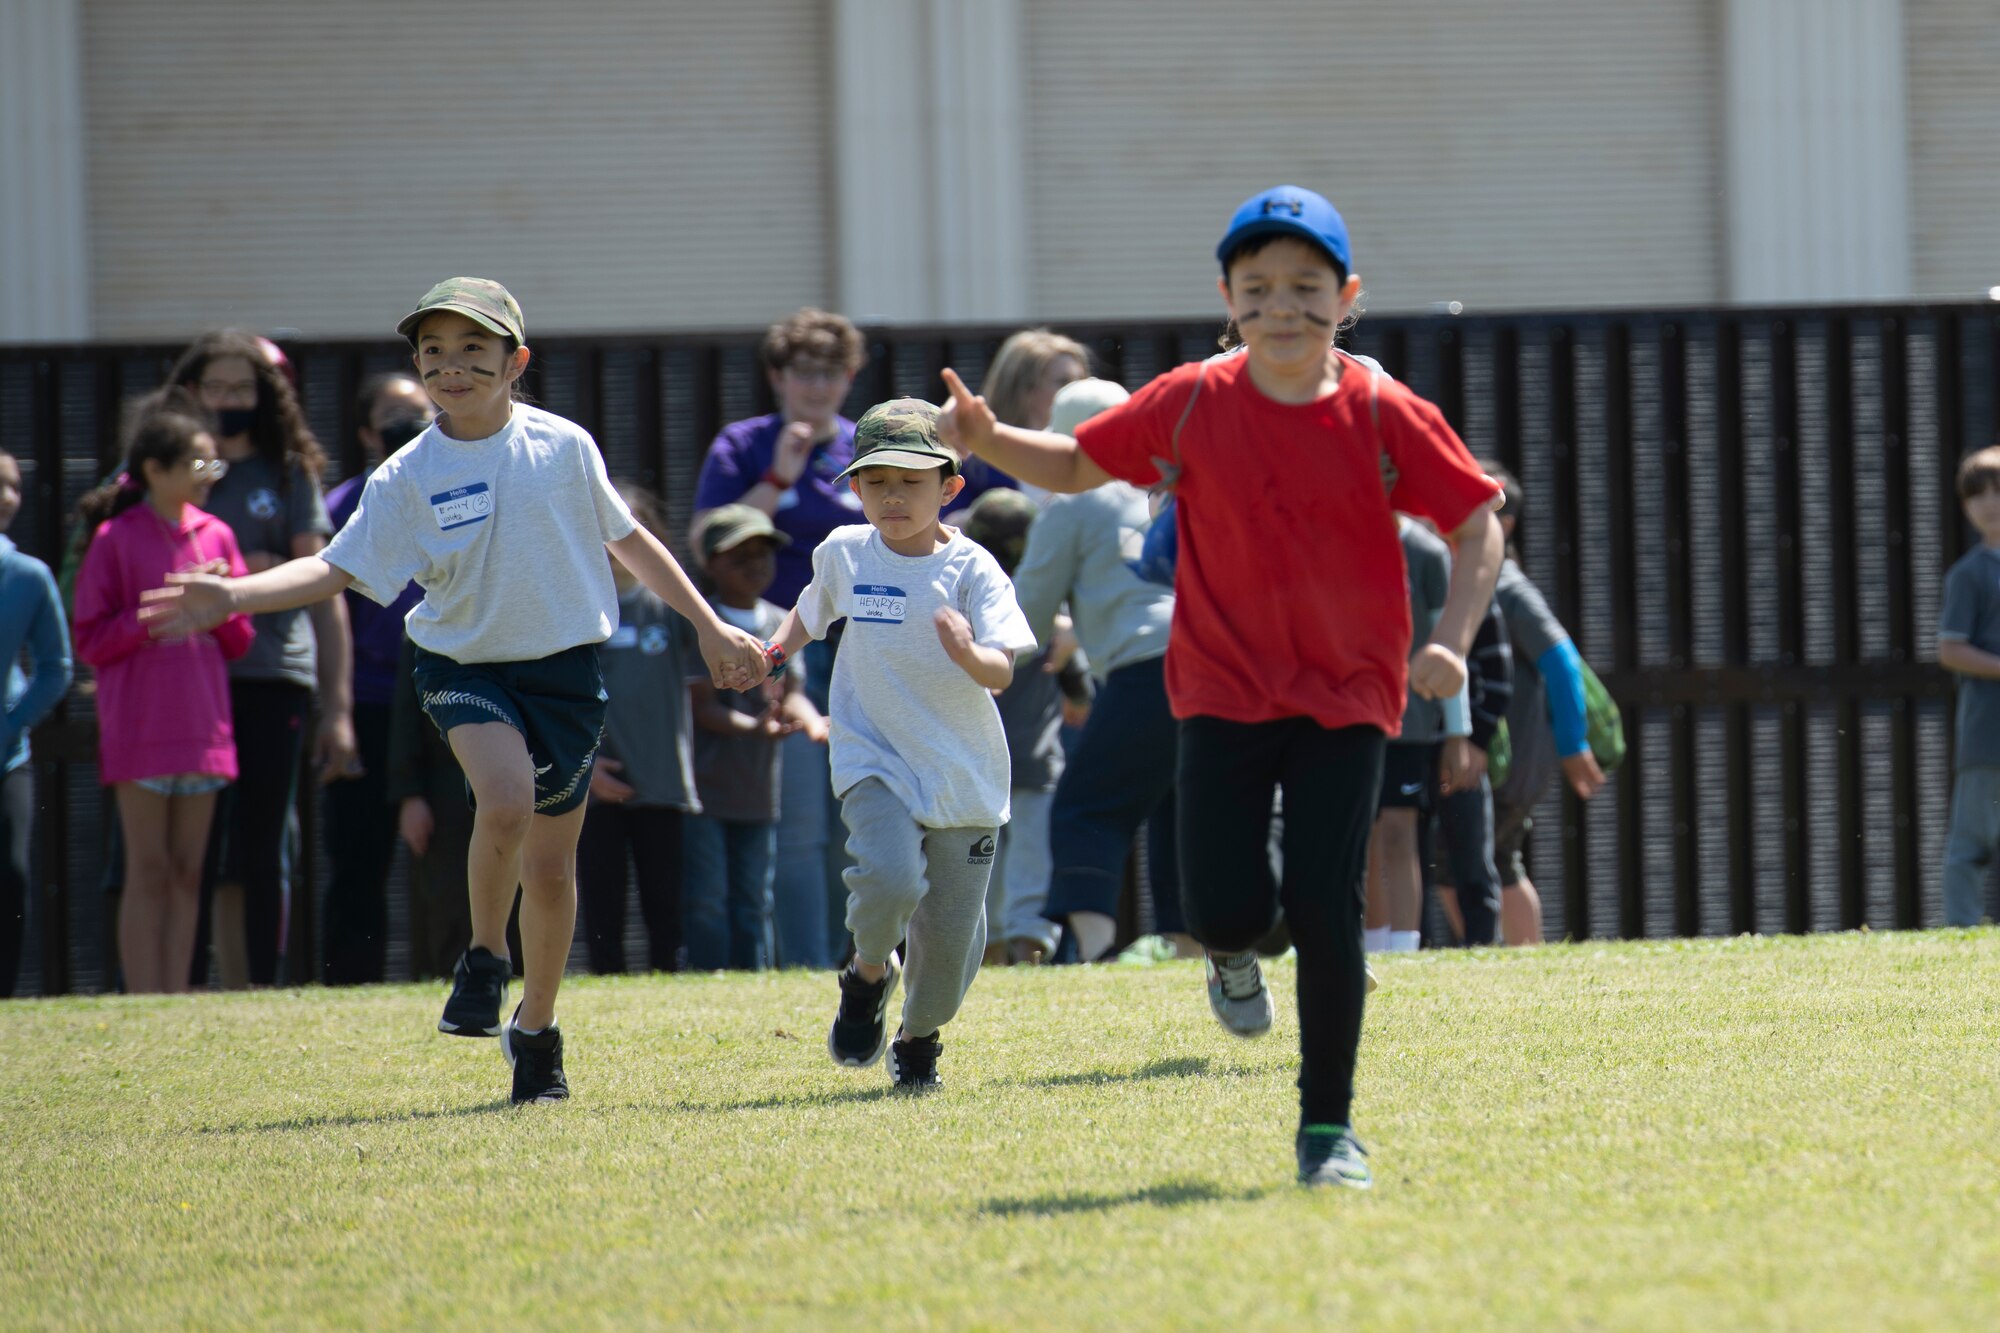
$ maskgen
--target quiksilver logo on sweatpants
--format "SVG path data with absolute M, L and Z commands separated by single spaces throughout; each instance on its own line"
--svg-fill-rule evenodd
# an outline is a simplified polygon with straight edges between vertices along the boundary
M 991 835 L 986 835 L 971 845 L 967 864 L 979 865 L 990 864 L 994 859 L 996 848 L 996 839 Z

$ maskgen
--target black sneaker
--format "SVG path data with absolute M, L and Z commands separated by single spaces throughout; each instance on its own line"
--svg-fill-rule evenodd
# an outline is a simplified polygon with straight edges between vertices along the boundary
M 885 1014 L 900 977 L 899 961 L 893 952 L 887 962 L 885 975 L 877 982 L 866 982 L 855 972 L 852 963 L 839 974 L 841 998 L 838 1012 L 829 1032 L 828 1050 L 835 1063 L 858 1069 L 871 1066 L 882 1057 L 887 1041 Z
M 452 1035 L 472 1037 L 493 1037 L 501 1034 L 500 1012 L 511 973 L 510 963 L 482 947 L 474 947 L 465 952 L 455 966 L 453 987 L 438 1024 L 439 1031 Z
M 563 1068 L 561 1032 L 554 1022 L 539 1033 L 529 1034 L 519 1031 L 516 1025 L 518 1007 L 510 1016 L 501 1035 L 501 1048 L 513 1070 L 512 1100 L 516 1105 L 567 1100 L 570 1094 Z
M 893 1091 L 914 1094 L 928 1093 L 942 1087 L 936 1065 L 943 1046 L 940 1037 L 935 1033 L 926 1038 L 916 1039 L 900 1038 L 892 1043 L 889 1050 L 889 1064 Z
M 1301 1128 L 1297 1138 L 1298 1180 L 1306 1186 L 1335 1185 L 1358 1190 L 1368 1190 L 1372 1184 L 1372 1174 L 1366 1161 L 1367 1153 L 1348 1127 L 1339 1125 L 1309 1125 Z

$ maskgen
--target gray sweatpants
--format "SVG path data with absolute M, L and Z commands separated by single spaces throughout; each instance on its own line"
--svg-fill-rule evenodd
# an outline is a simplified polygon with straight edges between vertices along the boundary
M 996 828 L 927 828 L 918 824 L 903 803 L 880 780 L 869 778 L 852 788 L 843 799 L 843 818 L 849 829 L 848 850 L 854 862 L 842 875 L 848 891 L 847 923 L 860 960 L 880 964 L 907 938 L 902 1034 L 912 1038 L 928 1037 L 954 1017 L 979 968 L 986 940 L 985 899 L 996 843 Z
M 1985 912 L 1987 869 L 2000 844 L 2000 767 L 1972 767 L 1959 770 L 1955 781 L 1942 884 L 1944 923 L 1949 926 L 1979 926 Z

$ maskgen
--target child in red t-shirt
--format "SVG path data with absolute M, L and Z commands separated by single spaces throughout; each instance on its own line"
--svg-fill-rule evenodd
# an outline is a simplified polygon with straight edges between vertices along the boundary
M 1430 698 L 1455 694 L 1464 681 L 1464 657 L 1491 594 L 1501 555 L 1497 492 L 1435 407 L 1331 346 L 1360 294 L 1343 219 L 1321 195 L 1283 185 L 1255 196 L 1237 210 L 1218 248 L 1221 296 L 1246 349 L 1171 371 L 1068 437 L 1002 426 L 951 370 L 940 436 L 1022 480 L 1058 492 L 1080 492 L 1115 478 L 1143 486 L 1173 480 L 1179 552 L 1167 688 L 1181 728 L 1178 767 L 1182 889 L 1188 925 L 1207 950 L 1210 1005 L 1226 1028 L 1248 1038 L 1269 1029 L 1272 1009 L 1253 947 L 1284 909 L 1298 953 L 1302 1117 L 1297 1143 L 1300 1181 L 1366 1188 L 1372 1180 L 1349 1115 L 1366 984 L 1362 932 L 1366 853 L 1387 737 L 1398 732 L 1408 687 Z M 1396 510 L 1432 519 L 1457 548 L 1445 604 L 1431 640 L 1415 654 Z M 1273 882 L 1265 849 L 1275 789 L 1282 789 L 1285 817 L 1283 883 Z

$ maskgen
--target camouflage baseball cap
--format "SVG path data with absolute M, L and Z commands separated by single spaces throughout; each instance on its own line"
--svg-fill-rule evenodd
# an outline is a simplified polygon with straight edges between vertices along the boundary
M 1008 488 L 996 488 L 981 495 L 967 511 L 961 525 L 966 536 L 992 554 L 1010 575 L 1022 558 L 1029 530 L 1039 513 L 1034 501 L 1020 491 Z
M 398 323 L 396 331 L 415 345 L 419 323 L 427 315 L 438 310 L 451 310 L 464 314 L 494 334 L 512 338 L 518 344 L 525 343 L 525 325 L 519 305 L 506 288 L 496 281 L 470 277 L 453 277 L 438 283 L 426 293 L 415 310 Z
M 704 561 L 754 538 L 770 539 L 779 546 L 790 545 L 792 538 L 776 529 L 770 516 L 751 506 L 743 504 L 726 504 L 711 511 L 703 518 L 696 535 L 697 546 Z
M 865 467 L 882 466 L 919 470 L 942 468 L 944 477 L 954 476 L 959 470 L 959 456 L 939 441 L 936 430 L 940 408 L 917 398 L 900 398 L 871 407 L 857 422 L 853 462 L 839 475 L 844 478 Z

